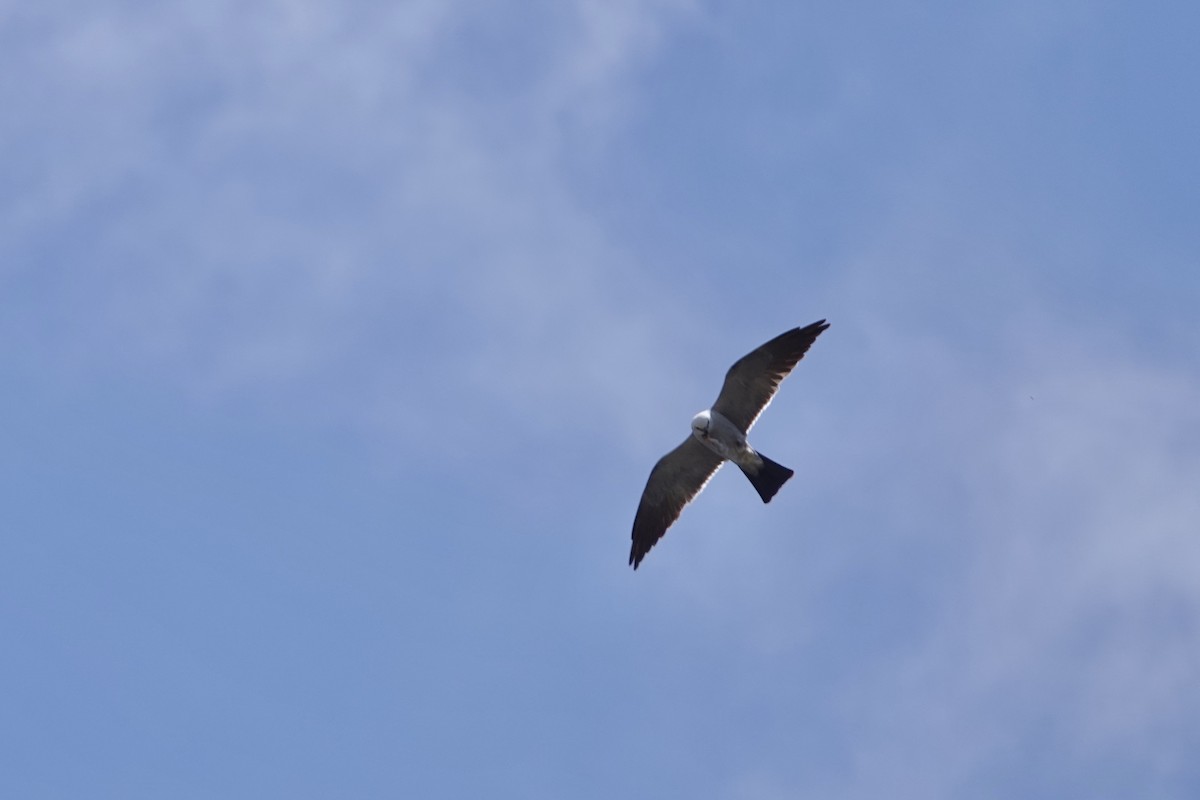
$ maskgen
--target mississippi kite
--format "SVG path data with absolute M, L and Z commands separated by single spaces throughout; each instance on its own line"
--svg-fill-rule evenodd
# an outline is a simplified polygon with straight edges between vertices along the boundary
M 634 521 L 629 562 L 635 570 L 651 548 L 659 541 L 687 504 L 694 499 L 726 460 L 734 462 L 748 478 L 764 502 L 768 503 L 794 472 L 757 452 L 747 443 L 746 436 L 758 417 L 770 402 L 782 381 L 802 358 L 819 334 L 829 327 L 824 319 L 802 328 L 795 328 L 769 341 L 738 360 L 727 372 L 720 394 L 711 409 L 698 413 L 692 420 L 691 433 L 684 442 L 659 460 L 649 475 Z

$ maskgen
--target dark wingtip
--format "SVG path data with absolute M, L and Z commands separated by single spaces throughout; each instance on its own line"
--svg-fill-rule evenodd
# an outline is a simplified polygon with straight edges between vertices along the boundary
M 792 357 L 799 361 L 815 341 L 830 325 L 824 318 L 806 326 L 794 328 L 773 340 L 767 346 L 778 343 L 789 350 Z
M 805 331 L 811 330 L 814 331 L 814 336 L 819 334 L 830 327 L 830 325 L 825 319 L 821 319 L 801 329 Z

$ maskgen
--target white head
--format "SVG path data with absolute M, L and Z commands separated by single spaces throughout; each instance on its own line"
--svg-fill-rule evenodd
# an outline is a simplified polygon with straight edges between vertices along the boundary
M 695 415 L 691 422 L 692 434 L 701 439 L 707 438 L 711 421 L 710 412 L 708 409 Z

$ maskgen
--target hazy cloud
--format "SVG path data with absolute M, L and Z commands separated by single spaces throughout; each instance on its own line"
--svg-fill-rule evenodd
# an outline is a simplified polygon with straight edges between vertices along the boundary
M 24 316 L 19 326 L 47 357 L 84 366 L 155 370 L 205 393 L 300 382 L 344 382 L 359 397 L 374 393 L 398 411 L 434 413 L 457 394 L 487 386 L 514 408 L 538 401 L 544 413 L 611 385 L 603 374 L 620 360 L 650 380 L 650 369 L 631 364 L 645 349 L 660 287 L 638 276 L 636 263 L 574 197 L 563 165 L 594 152 L 623 114 L 625 81 L 659 41 L 661 26 L 687 9 L 677 1 L 556 4 L 455 3 L 360 4 L 334 10 L 317 3 L 213 4 L 186 14 L 111 2 L 78 14 L 53 7 L 29 14 L 24 24 L 36 34 L 7 57 L 11 71 L 31 75 L 34 87 L 8 82 L 7 103 L 18 108 L 0 135 L 26 155 L 6 196 L 4 244 L 9 283 L 63 312 L 52 318 Z M 357 414 L 387 418 L 388 410 L 359 407 Z M 431 340 L 443 354 L 434 361 L 424 356 Z

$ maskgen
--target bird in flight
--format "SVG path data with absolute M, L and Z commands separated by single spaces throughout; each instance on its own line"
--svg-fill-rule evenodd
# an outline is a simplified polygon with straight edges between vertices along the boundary
M 684 442 L 661 458 L 651 471 L 634 520 L 629 562 L 635 570 L 649 551 L 663 536 L 687 504 L 695 498 L 725 461 L 733 461 L 742 471 L 767 504 L 794 472 L 762 455 L 747 443 L 747 434 L 778 389 L 781 382 L 803 357 L 817 337 L 830 326 L 824 319 L 804 327 L 792 329 L 769 341 L 735 362 L 726 375 L 720 394 L 712 407 L 695 415 L 691 423 L 691 433 Z

